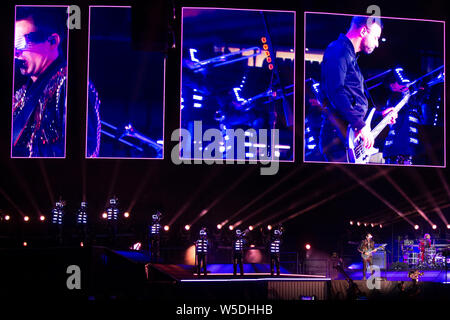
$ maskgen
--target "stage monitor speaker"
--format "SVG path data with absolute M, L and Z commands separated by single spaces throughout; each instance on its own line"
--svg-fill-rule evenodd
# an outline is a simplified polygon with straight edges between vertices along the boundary
M 173 23 L 173 1 L 163 0 L 141 1 L 135 0 L 132 4 L 132 37 L 133 47 L 137 50 L 156 52 L 167 52 L 169 47 L 169 43 L 173 41 L 173 35 L 169 36 L 173 28 L 171 26 Z
M 376 265 L 380 267 L 380 269 L 386 269 L 386 252 L 384 251 L 378 251 L 373 253 L 373 258 L 372 260 L 374 265 Z
M 395 262 L 390 265 L 389 269 L 395 271 L 407 271 L 409 267 L 408 264 L 407 264 L 403 262 Z

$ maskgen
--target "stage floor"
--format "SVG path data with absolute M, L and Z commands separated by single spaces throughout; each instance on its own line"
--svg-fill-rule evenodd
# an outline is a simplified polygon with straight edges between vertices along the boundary
M 256 280 L 264 279 L 269 281 L 271 280 L 290 279 L 317 280 L 345 280 L 345 277 L 341 274 L 334 278 L 326 275 L 322 275 L 300 274 L 292 273 L 282 268 L 279 276 L 272 276 L 270 272 L 270 266 L 266 264 L 244 264 L 244 275 L 240 277 L 239 268 L 236 276 L 233 275 L 233 264 L 212 264 L 208 265 L 208 271 L 206 276 L 202 273 L 199 277 L 194 266 L 187 265 L 149 264 L 164 272 L 173 275 L 175 280 L 182 280 L 201 279 L 223 281 L 227 280 L 232 281 L 233 279 L 239 281 L 244 279 L 249 280 L 255 279 Z M 450 271 L 440 270 L 422 270 L 423 274 L 419 280 L 423 282 L 429 282 L 446 283 L 450 282 Z M 389 281 L 412 281 L 408 276 L 408 271 L 389 271 L 381 270 L 380 278 Z M 346 272 L 352 280 L 363 280 L 362 270 L 355 270 L 347 269 Z
M 440 270 L 421 270 L 424 274 L 420 278 L 420 282 L 427 282 L 450 283 L 450 271 Z M 408 276 L 408 271 L 383 271 L 382 269 L 380 277 L 389 281 L 412 281 Z M 349 270 L 345 270 L 352 280 L 363 280 L 363 275 L 362 270 L 354 270 L 356 271 Z M 341 280 L 345 279 L 341 274 L 337 279 Z

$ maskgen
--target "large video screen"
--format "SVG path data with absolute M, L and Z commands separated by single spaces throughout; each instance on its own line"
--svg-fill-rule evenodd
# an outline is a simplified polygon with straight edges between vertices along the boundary
M 11 158 L 64 158 L 66 151 L 66 124 L 67 104 L 68 56 L 69 34 L 67 28 L 67 6 L 17 6 L 15 12 L 13 92 L 11 129 Z
M 257 160 L 263 157 L 271 160 L 294 161 L 294 125 L 295 23 L 295 12 L 281 11 L 244 10 L 202 8 L 183 8 L 182 29 L 181 127 L 182 131 L 180 150 L 180 158 L 185 159 Z
M 405 19 L 400 18 L 357 16 L 308 12 L 305 15 L 305 43 L 304 162 L 324 162 L 418 166 L 445 166 L 445 106 L 444 23 L 440 21 Z M 405 34 L 414 35 L 413 40 Z
M 86 158 L 120 158 L 163 159 L 164 109 L 164 91 L 165 57 L 163 53 L 137 50 L 133 44 L 132 37 L 132 7 L 114 7 L 90 6 L 89 41 L 89 61 L 87 97 Z

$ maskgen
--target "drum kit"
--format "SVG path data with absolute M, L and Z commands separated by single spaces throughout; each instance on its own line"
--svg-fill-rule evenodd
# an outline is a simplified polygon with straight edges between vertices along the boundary
M 402 250 L 403 262 L 407 264 L 410 268 L 421 269 L 445 269 L 446 265 L 449 261 L 447 261 L 448 258 L 446 252 L 448 245 L 444 244 L 434 244 L 429 247 L 425 247 L 422 241 L 415 245 L 413 240 L 405 240 L 402 246 Z

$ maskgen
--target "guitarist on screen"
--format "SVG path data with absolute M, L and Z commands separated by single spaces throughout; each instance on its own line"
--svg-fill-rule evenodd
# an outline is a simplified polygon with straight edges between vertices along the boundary
M 334 162 L 348 162 L 347 151 L 348 146 L 346 129 L 350 126 L 355 135 L 355 141 L 361 139 L 363 148 L 370 149 L 374 146 L 374 138 L 369 127 L 364 120 L 368 109 L 368 101 L 364 89 L 364 79 L 357 62 L 358 55 L 362 53 L 370 54 L 378 47 L 383 25 L 380 18 L 356 16 L 351 21 L 350 28 L 346 34 L 341 34 L 338 39 L 332 42 L 325 51 L 321 67 L 321 83 L 328 107 L 328 111 L 323 118 L 319 144 L 322 153 L 327 161 Z M 395 123 L 397 115 L 393 108 L 387 108 L 382 113 L 382 117 L 389 116 L 391 124 Z

